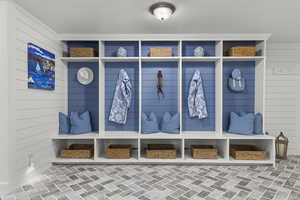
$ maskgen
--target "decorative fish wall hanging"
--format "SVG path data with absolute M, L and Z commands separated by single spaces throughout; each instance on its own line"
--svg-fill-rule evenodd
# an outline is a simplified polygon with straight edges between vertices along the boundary
M 163 76 L 162 71 L 158 71 L 157 76 L 157 95 L 160 100 L 160 97 L 164 97 L 163 86 Z

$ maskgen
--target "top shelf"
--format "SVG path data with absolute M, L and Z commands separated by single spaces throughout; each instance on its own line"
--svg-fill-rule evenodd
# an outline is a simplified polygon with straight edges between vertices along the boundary
M 172 61 L 177 62 L 181 61 L 186 62 L 202 62 L 235 61 L 263 61 L 265 58 L 265 40 L 200 40 L 182 40 L 119 40 L 77 41 L 69 41 L 65 43 L 68 52 L 63 52 L 65 56 L 69 55 L 70 48 L 78 48 L 84 47 L 93 48 L 95 51 L 95 57 L 62 57 L 61 60 L 66 63 L 73 62 L 140 62 L 138 61 L 147 62 L 165 62 Z M 242 57 L 227 56 L 229 48 L 238 46 L 256 46 L 256 56 Z M 155 47 L 166 48 L 172 48 L 172 56 L 168 57 L 150 57 L 150 49 Z M 204 57 L 198 57 L 194 56 L 194 51 L 198 47 L 202 47 Z M 126 51 L 127 57 L 117 57 L 120 46 L 127 50 Z M 201 48 L 198 49 L 201 51 Z
M 264 60 L 265 57 L 263 56 L 258 56 L 240 57 L 228 56 L 224 56 L 223 59 L 223 61 L 259 61 Z
M 62 61 L 67 63 L 72 62 L 99 62 L 99 60 L 103 61 L 104 62 L 137 62 L 139 61 L 139 57 L 104 57 L 100 58 L 96 57 L 62 57 L 61 60 Z M 244 57 L 231 57 L 227 56 L 221 57 L 196 57 L 191 56 L 187 57 L 182 57 L 182 61 L 193 62 L 200 62 L 219 61 L 222 57 L 223 61 L 261 61 L 265 59 L 265 57 L 264 56 Z M 161 61 L 159 62 L 168 61 L 180 61 L 180 57 L 141 57 L 141 61 L 148 62 L 154 62 Z

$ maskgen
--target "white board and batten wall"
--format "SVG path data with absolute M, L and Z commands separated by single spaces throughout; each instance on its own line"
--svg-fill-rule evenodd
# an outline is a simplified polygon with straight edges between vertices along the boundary
M 7 67 L 9 63 L 8 53 L 7 48 L 8 50 L 8 35 L 7 31 L 8 27 L 8 12 L 7 14 L 8 6 L 7 2 L 0 1 L 0 66 L 1 70 L 0 77 L 0 92 L 1 90 L 0 107 L 1 112 L 0 119 L 0 142 L 1 140 L 0 151 L 1 162 L 0 169 L 0 191 L 8 188 L 8 183 L 10 178 L 9 165 L 10 164 L 8 154 L 9 156 L 9 136 L 8 131 L 9 127 L 8 124 L 9 116 L 8 118 L 9 112 L 9 98 L 8 94 L 9 88 L 8 80 L 9 68 Z M 0 194 L 1 196 L 1 191 Z
M 266 77 L 266 108 L 265 121 L 266 129 L 270 134 L 275 136 L 279 135 L 282 130 L 289 140 L 288 154 L 291 155 L 300 154 L 300 150 L 299 146 L 300 142 L 300 43 L 272 43 L 268 45 L 268 53 Z
M 1 92 L 3 95 L 7 91 L 3 96 L 8 98 L 1 98 L 1 102 L 10 100 L 9 102 L 1 103 L 1 127 L 1 149 L 0 154 L 7 154 L 2 157 L 10 160 L 4 170 L 0 170 L 0 184 L 3 180 L 7 180 L 6 185 L 4 189 L 23 182 L 27 182 L 32 174 L 25 173 L 28 168 L 29 158 L 32 154 L 32 159 L 36 170 L 34 174 L 38 175 L 40 171 L 50 166 L 50 161 L 52 156 L 51 143 L 51 135 L 58 130 L 58 112 L 62 111 L 66 111 L 66 69 L 62 67 L 60 59 L 56 59 L 56 83 L 54 91 L 50 91 L 34 89 L 28 89 L 27 84 L 27 76 L 28 72 L 27 59 L 27 44 L 30 42 L 53 53 L 59 58 L 62 55 L 61 46 L 57 39 L 58 37 L 56 33 L 22 8 L 11 2 L 3 1 L 0 5 L 3 3 L 7 5 L 2 13 L 3 6 L 0 7 L 0 15 L 7 13 L 4 17 L 0 16 L 0 20 L 7 18 L 9 25 L 6 31 L 2 29 L 2 20 L 0 35 L 2 45 L 2 39 L 5 38 L 2 34 L 9 34 L 6 38 L 7 47 L 4 48 L 10 50 L 2 52 L 2 46 L 1 47 L 1 55 L 5 59 L 0 59 L 1 65 Z M 10 131 L 2 131 L 5 127 L 2 123 L 9 121 L 7 129 Z M 5 80 L 9 83 L 9 87 L 5 88 L 6 84 L 2 84 Z M 8 180 L 5 177 L 6 173 L 10 175 Z M 6 138 L 10 143 L 3 142 Z M 2 117 L 9 117 L 9 119 L 2 119 Z M 7 63 L 1 63 L 7 60 Z

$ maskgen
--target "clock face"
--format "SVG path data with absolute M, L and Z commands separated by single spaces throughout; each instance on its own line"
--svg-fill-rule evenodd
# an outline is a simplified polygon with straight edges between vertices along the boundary
M 86 67 L 83 67 L 79 69 L 77 73 L 77 79 L 82 85 L 86 85 L 90 84 L 93 80 L 94 78 L 94 74 L 92 70 L 90 68 Z

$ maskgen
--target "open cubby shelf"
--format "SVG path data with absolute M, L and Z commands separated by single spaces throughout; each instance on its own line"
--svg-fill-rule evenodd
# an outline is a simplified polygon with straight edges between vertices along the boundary
M 54 135 L 52 141 L 55 147 L 55 155 L 54 163 L 205 163 L 228 164 L 275 164 L 274 146 L 275 142 L 273 137 L 266 135 L 254 135 L 248 136 L 231 134 L 227 133 L 229 112 L 260 112 L 264 116 L 264 107 L 265 49 L 267 37 L 256 36 L 255 39 L 245 38 L 239 40 L 230 38 L 204 39 L 180 39 L 176 40 L 150 39 L 124 40 L 120 39 L 91 41 L 64 41 L 68 48 L 73 47 L 94 47 L 98 57 L 77 58 L 66 55 L 60 59 L 68 66 L 68 112 L 88 110 L 92 112 L 93 133 L 78 135 Z M 120 125 L 113 123 L 108 120 L 117 80 L 121 69 L 125 69 L 129 76 L 132 86 L 132 98 L 125 125 Z M 141 134 L 141 116 L 142 112 L 148 114 L 153 111 L 160 121 L 165 112 L 180 113 L 180 134 L 157 133 L 153 134 Z M 208 114 L 206 119 L 189 118 L 187 100 L 191 78 L 196 70 L 200 70 Z M 268 152 L 268 159 L 261 161 L 234 160 L 229 154 L 229 147 L 231 143 L 252 144 L 257 144 Z M 62 159 L 57 156 L 58 149 L 75 141 L 88 141 L 93 143 L 95 147 L 95 154 L 93 159 Z M 145 146 L 149 143 L 175 143 L 178 155 L 176 159 L 149 159 L 145 157 Z M 132 158 L 128 159 L 105 159 L 105 149 L 108 144 L 119 144 L 130 144 L 134 146 Z M 217 159 L 192 159 L 191 154 L 190 144 L 209 144 L 215 146 L 219 153 Z M 246 79 L 246 90 L 242 93 L 233 93 L 228 88 L 228 77 L 234 68 L 239 68 Z M 76 72 L 83 66 L 91 68 L 94 72 L 95 79 L 91 85 L 85 86 L 78 85 L 76 81 Z M 257 51 L 256 56 L 236 57 L 229 57 L 226 53 L 229 48 L 234 46 L 256 46 Z M 150 57 L 148 50 L 153 47 L 165 47 L 172 48 L 172 57 Z M 157 71 L 162 71 L 164 80 L 163 84 L 164 98 L 159 98 L 157 94 Z M 199 46 L 203 47 L 205 53 L 203 57 L 194 57 L 194 49 Z M 124 47 L 127 51 L 127 57 L 117 57 L 116 53 L 119 47 Z

